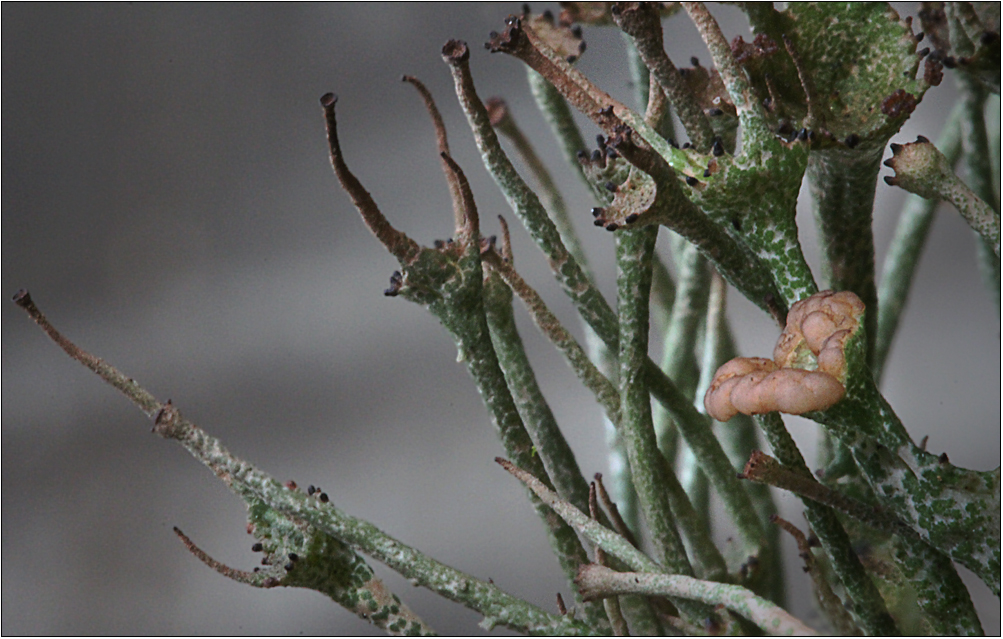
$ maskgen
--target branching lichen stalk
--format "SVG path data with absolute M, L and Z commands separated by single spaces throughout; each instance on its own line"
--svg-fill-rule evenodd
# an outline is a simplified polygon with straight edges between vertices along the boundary
M 873 371 L 876 382 L 880 382 L 901 314 L 906 304 L 916 268 L 934 218 L 939 202 L 910 194 L 904 205 L 884 262 L 878 293 L 879 304 L 873 362 Z M 936 145 L 953 168 L 961 156 L 961 140 L 960 129 L 963 110 L 961 104 L 957 104 L 952 111 Z

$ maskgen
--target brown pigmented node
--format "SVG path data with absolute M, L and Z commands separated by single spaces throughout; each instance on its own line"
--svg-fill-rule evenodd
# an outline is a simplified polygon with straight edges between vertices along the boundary
M 777 341 L 773 360 L 762 358 L 735 358 L 719 368 L 703 400 L 707 413 L 717 421 L 727 421 L 739 413 L 751 415 L 778 412 L 797 414 L 827 409 L 842 399 L 845 393 L 844 381 L 846 373 L 845 349 L 848 339 L 859 329 L 865 305 L 851 292 L 824 291 L 793 304 L 788 315 L 786 328 Z

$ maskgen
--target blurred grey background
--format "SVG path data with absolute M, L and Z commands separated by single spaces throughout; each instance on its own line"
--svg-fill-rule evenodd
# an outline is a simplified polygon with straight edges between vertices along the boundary
M 451 215 L 429 121 L 413 88 L 399 82 L 405 72 L 425 81 L 443 110 L 455 157 L 469 174 L 489 234 L 497 231 L 494 215 L 510 212 L 478 158 L 438 50 L 449 37 L 471 42 L 473 72 L 482 97 L 503 94 L 563 186 L 603 290 L 613 299 L 612 241 L 590 225 L 589 199 L 560 159 L 532 103 L 520 62 L 484 51 L 480 45 L 518 5 L 44 5 L 3 3 L 3 295 L 25 286 L 56 325 L 81 346 L 110 361 L 225 442 L 231 450 L 280 478 L 321 485 L 339 506 L 433 556 L 552 610 L 555 592 L 569 594 L 521 488 L 491 461 L 503 451 L 449 337 L 425 310 L 381 293 L 397 263 L 369 235 L 330 171 L 318 96 L 337 91 L 342 144 L 349 163 L 395 225 L 426 245 L 450 234 Z M 150 424 L 128 402 L 54 347 L 12 303 L 3 306 L 2 634 L 369 634 L 374 629 L 316 593 L 295 589 L 257 590 L 228 581 L 189 556 L 170 530 L 176 524 L 217 559 L 246 570 L 256 563 L 240 502 L 181 448 L 149 434 Z M 1000 323 L 976 271 L 972 234 L 954 211 L 944 206 L 938 215 L 888 369 L 886 394 L 915 437 L 960 465 L 989 470 L 1000 463 Z M 599 410 L 519 309 L 517 314 L 539 378 L 585 472 L 606 471 Z M 621 40 L 613 30 L 585 29 L 589 48 L 579 68 L 624 102 L 632 96 Z M 477 615 L 410 585 L 378 565 L 393 589 L 441 633 L 477 633 Z M 517 228 L 513 239 L 520 269 L 577 335 L 580 325 L 526 234 Z M 743 354 L 770 353 L 777 331 L 763 314 L 732 294 L 730 310 Z M 929 93 L 897 141 L 936 136 L 954 96 L 952 77 Z M 874 216 L 879 260 L 884 256 L 902 196 L 881 182 Z M 684 17 L 668 22 L 667 44 L 676 61 L 709 56 Z M 1000 632 L 1000 601 L 975 579 L 969 579 L 989 634 Z M 787 563 L 794 611 L 817 623 L 806 597 L 807 580 L 792 557 Z M 728 37 L 745 33 L 741 16 L 731 7 L 715 7 Z M 802 238 L 813 264 L 818 260 L 808 210 L 801 216 Z M 816 426 L 789 419 L 795 438 L 811 448 Z M 785 517 L 802 524 L 797 500 L 779 495 Z

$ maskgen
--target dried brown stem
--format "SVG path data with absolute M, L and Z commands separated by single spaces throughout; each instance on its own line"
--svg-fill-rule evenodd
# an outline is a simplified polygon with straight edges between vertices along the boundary
M 809 475 L 785 468 L 779 461 L 760 451 L 753 450 L 742 474 L 743 478 L 762 483 L 789 491 L 803 497 L 835 509 L 876 529 L 887 533 L 915 539 L 920 538 L 912 529 L 889 513 L 855 500 L 829 488 Z
M 589 486 L 589 497 L 588 501 L 590 517 L 596 522 L 600 522 L 600 512 L 596 495 L 596 482 L 591 482 Z M 601 547 L 595 546 L 595 562 L 604 566 L 609 566 L 605 551 Z
M 36 306 L 27 290 L 21 289 L 14 295 L 13 300 L 16 304 L 26 311 L 30 318 L 71 358 L 87 367 L 109 384 L 128 396 L 147 416 L 154 418 L 164 407 L 154 396 L 141 387 L 133 380 L 99 358 L 81 349 L 59 332 Z
M 504 216 L 498 214 L 498 218 L 501 228 L 501 243 L 499 248 L 499 252 L 503 259 L 509 264 L 514 266 L 514 256 L 512 251 L 510 233 L 508 224 Z
M 270 588 L 280 585 L 278 579 L 272 576 L 234 569 L 214 559 L 197 546 L 177 527 L 173 527 L 174 531 L 188 550 L 197 558 L 206 565 L 220 574 L 235 581 L 259 588 Z
M 495 34 L 486 46 L 493 52 L 500 51 L 517 57 L 547 80 L 577 109 L 588 117 L 608 135 L 614 135 L 616 128 L 623 125 L 620 114 L 628 108 L 596 87 L 579 72 L 549 49 L 540 39 L 533 30 L 516 17 L 509 16 L 507 29 L 502 34 Z
M 636 539 L 633 533 L 623 520 L 616 504 L 611 498 L 604 486 L 601 473 L 596 473 L 594 477 L 596 489 L 599 500 L 608 514 L 615 531 L 626 539 L 635 547 L 639 547 Z
M 804 570 L 808 573 L 812 581 L 815 595 L 820 607 L 839 634 L 844 635 L 859 636 L 863 634 L 847 611 L 842 602 L 832 591 L 813 554 L 809 543 L 804 533 L 791 523 L 775 514 L 771 516 L 770 521 L 778 526 L 793 537 L 797 544 L 800 556 L 805 562 Z
M 338 138 L 335 108 L 337 97 L 332 93 L 327 93 L 320 100 L 325 115 L 331 162 L 336 175 L 344 190 L 348 193 L 366 224 L 381 243 L 403 264 L 408 264 L 416 258 L 421 249 L 419 245 L 404 234 L 392 227 L 380 210 L 370 194 L 350 170 L 344 161 Z
M 463 217 L 461 223 L 457 228 L 457 238 L 464 247 L 469 247 L 472 242 L 475 246 L 479 240 L 479 218 L 476 204 L 468 181 L 460 166 L 445 151 L 439 154 L 452 177 L 451 184 L 455 181 L 459 192 Z
M 447 133 L 443 120 L 431 94 L 422 82 L 412 76 L 404 75 L 401 80 L 412 84 L 419 93 L 433 122 L 436 134 L 437 147 L 440 154 L 450 154 Z M 459 186 L 456 182 L 453 173 L 449 170 L 447 162 L 442 159 L 444 173 L 448 186 L 453 206 L 455 228 L 458 233 L 463 226 L 464 220 L 462 197 Z

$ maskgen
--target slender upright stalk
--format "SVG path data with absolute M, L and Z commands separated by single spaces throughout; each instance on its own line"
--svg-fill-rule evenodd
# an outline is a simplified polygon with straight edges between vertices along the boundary
M 849 537 L 831 509 L 806 499 L 804 503 L 806 516 L 832 565 L 834 571 L 842 583 L 865 632 L 872 635 L 885 636 L 901 634 L 894 620 L 888 612 L 883 599 L 852 548 Z M 796 472 L 810 476 L 810 471 L 778 413 L 769 413 L 755 417 L 774 453 L 784 466 Z
M 651 417 L 650 399 L 643 372 L 647 358 L 648 336 L 648 305 L 651 282 L 651 262 L 658 228 L 649 228 L 635 231 L 623 231 L 617 235 L 618 291 L 618 307 L 620 315 L 620 375 L 621 419 L 620 432 L 625 442 L 634 483 L 645 519 L 660 561 L 671 573 L 692 575 L 693 571 L 673 519 L 666 492 L 667 468 L 658 449 Z M 676 599 L 676 605 L 688 615 L 701 618 L 707 613 L 700 607 Z

